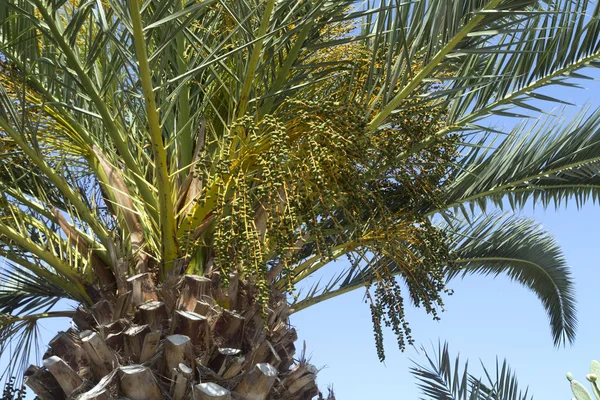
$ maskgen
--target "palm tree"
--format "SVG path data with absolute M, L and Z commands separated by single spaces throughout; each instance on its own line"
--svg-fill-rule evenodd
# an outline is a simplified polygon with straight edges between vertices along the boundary
M 453 360 L 450 355 L 448 344 L 438 344 L 438 349 L 431 354 L 424 349 L 422 351 L 426 362 L 414 362 L 415 366 L 411 367 L 410 371 L 417 381 L 418 386 L 424 396 L 420 399 L 443 400 L 529 400 L 534 397 L 528 394 L 528 390 L 522 391 L 519 387 L 517 376 L 505 360 L 501 364 L 496 360 L 495 370 L 489 370 L 482 364 L 482 368 L 485 379 L 478 377 L 470 372 L 468 362 L 461 364 L 459 355 Z
M 2 271 L 0 351 L 11 349 L 9 374 L 26 368 L 40 319 L 70 317 L 74 326 L 51 340 L 42 367 L 27 367 L 26 382 L 41 399 L 102 399 L 123 396 L 132 399 L 312 398 L 318 394 L 315 368 L 295 352 L 296 331 L 289 325 L 289 314 L 353 289 L 366 287 L 381 359 L 381 326 L 391 324 L 401 348 L 412 341 L 403 310 L 404 296 L 396 275 L 405 281 L 410 299 L 437 317 L 448 278 L 461 273 L 507 274 L 538 294 L 549 315 L 555 343 L 574 339 L 575 321 L 572 281 L 558 246 L 534 221 L 486 211 L 486 206 L 508 206 L 515 212 L 529 200 L 543 203 L 595 200 L 598 194 L 598 111 L 566 124 L 521 124 L 495 146 L 495 132 L 483 120 L 491 114 L 521 118 L 511 107 L 542 113 L 536 101 L 561 102 L 538 92 L 545 84 L 573 85 L 571 78 L 586 78 L 578 69 L 596 64 L 600 49 L 598 10 L 592 1 L 479 0 L 367 1 L 358 6 L 351 0 L 114 1 L 3 0 L 0 4 L 0 123 L 2 154 L 0 161 L 0 252 L 9 266 Z M 297 297 L 296 286 L 340 257 L 348 257 L 351 266 L 323 287 L 314 287 Z
M 441 344 L 430 354 L 422 347 L 422 353 L 426 362 L 415 362 L 410 371 L 417 380 L 417 384 L 423 395 L 422 400 L 529 400 L 534 398 L 528 394 L 527 387 L 524 392 L 519 387 L 517 376 L 505 359 L 501 364 L 496 360 L 495 371 L 490 371 L 485 365 L 481 365 L 485 379 L 472 374 L 467 361 L 462 368 L 459 355 L 453 361 L 450 356 L 449 348 L 447 343 Z M 567 377 L 576 400 L 592 400 L 592 396 L 583 384 L 573 379 L 572 373 L 566 373 Z M 600 369 L 600 362 L 592 360 L 589 374 L 585 377 L 590 382 L 594 399 L 600 399 L 600 390 L 596 382 Z

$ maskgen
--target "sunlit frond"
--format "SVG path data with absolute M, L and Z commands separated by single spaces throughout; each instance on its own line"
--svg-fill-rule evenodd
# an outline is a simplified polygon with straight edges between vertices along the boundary
M 468 361 L 462 364 L 459 356 L 452 360 L 447 343 L 439 343 L 438 348 L 431 353 L 422 348 L 422 352 L 426 362 L 414 362 L 415 366 L 410 369 L 423 395 L 422 399 L 443 400 L 523 400 L 532 399 L 527 389 L 523 392 L 519 387 L 517 377 L 505 360 L 501 364 L 496 360 L 495 370 L 489 370 L 482 364 L 484 378 L 477 378 L 469 369 Z
M 557 246 L 528 220 L 510 219 L 501 225 L 496 214 L 464 224 L 435 225 L 439 215 L 471 220 L 473 211 L 510 204 L 515 211 L 529 200 L 546 205 L 597 200 L 597 129 L 600 112 L 577 116 L 571 123 L 556 125 L 549 119 L 522 125 L 495 144 L 481 119 L 490 116 L 518 116 L 523 107 L 534 117 L 544 111 L 531 101 L 558 102 L 537 90 L 551 84 L 571 85 L 583 66 L 598 67 L 599 9 L 595 1 L 485 0 L 351 1 L 244 0 L 228 1 L 85 1 L 7 0 L 0 3 L 0 254 L 17 265 L 5 304 L 18 305 L 3 339 L 33 332 L 33 319 L 19 309 L 53 305 L 52 291 L 62 287 L 66 297 L 89 306 L 100 297 L 115 299 L 127 292 L 126 278 L 147 272 L 158 285 L 186 273 L 246 281 L 264 313 L 272 294 L 293 293 L 296 286 L 337 259 L 349 258 L 351 265 L 322 287 L 316 286 L 295 303 L 297 310 L 366 285 L 375 324 L 391 323 L 402 349 L 410 340 L 403 310 L 405 296 L 435 316 L 457 264 L 467 272 L 506 273 L 538 294 L 550 316 L 555 341 L 574 337 L 572 283 Z M 36 286 L 49 294 L 38 301 L 30 295 Z M 504 262 L 481 261 L 489 254 L 508 257 Z M 408 287 L 405 295 L 395 278 L 399 274 Z
M 477 146 L 473 146 L 459 162 L 454 174 L 449 180 L 444 209 L 467 207 L 475 205 L 484 210 L 489 203 L 501 208 L 507 204 L 514 210 L 520 210 L 528 201 L 546 207 L 567 205 L 569 200 L 574 201 L 578 207 L 589 201 L 597 202 L 600 194 L 600 159 L 598 155 L 600 151 L 600 110 L 589 111 L 585 109 L 571 119 L 565 121 L 556 116 L 550 116 L 533 122 L 529 121 L 520 124 L 505 137 L 498 137 L 496 145 L 494 138 L 487 136 Z

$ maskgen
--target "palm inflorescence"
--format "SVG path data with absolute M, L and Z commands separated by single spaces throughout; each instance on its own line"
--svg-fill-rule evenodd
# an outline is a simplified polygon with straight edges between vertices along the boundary
M 76 317 L 74 334 L 87 329 L 105 335 L 102 321 L 82 322 L 103 301 L 120 317 L 136 314 L 143 301 L 124 300 L 139 277 L 157 290 L 142 285 L 152 295 L 141 300 L 162 301 L 169 313 L 183 304 L 177 297 L 195 277 L 209 278 L 213 289 L 207 299 L 216 317 L 230 311 L 249 319 L 249 310 L 265 319 L 269 336 L 289 314 L 357 288 L 366 287 L 379 355 L 383 360 L 382 329 L 387 324 L 396 333 L 400 348 L 413 341 L 403 310 L 405 297 L 437 317 L 449 279 L 462 273 L 506 274 L 537 293 L 549 315 L 555 343 L 573 339 L 576 324 L 571 276 L 560 250 L 549 234 L 530 220 L 489 210 L 504 207 L 516 212 L 531 201 L 549 205 L 598 199 L 599 112 L 585 112 L 564 125 L 542 115 L 544 106 L 562 102 L 538 90 L 548 85 L 577 86 L 572 82 L 589 78 L 582 69 L 600 67 L 599 9 L 594 1 L 475 0 L 365 1 L 288 0 L 96 1 L 2 0 L 0 6 L 0 253 L 6 261 L 0 293 L 2 351 L 17 343 L 13 368 L 24 368 L 35 346 L 36 323 L 43 318 Z M 337 270 L 327 284 L 308 286 L 298 297 L 296 287 L 337 259 L 347 259 L 347 269 Z M 526 120 L 507 133 L 492 129 L 487 119 L 492 116 Z M 272 318 L 277 304 L 287 311 Z M 261 342 L 243 341 L 250 351 Z M 284 356 L 281 371 L 292 366 Z

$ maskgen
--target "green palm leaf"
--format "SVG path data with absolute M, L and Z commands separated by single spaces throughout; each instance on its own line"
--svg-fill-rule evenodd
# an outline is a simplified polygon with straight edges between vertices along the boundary
M 74 313 L 65 309 L 64 300 L 75 300 L 65 291 L 63 286 L 58 285 L 41 277 L 18 265 L 8 264 L 0 274 L 1 283 L 0 290 L 0 351 L 7 356 L 7 368 L 2 372 L 1 379 L 11 376 L 21 376 L 21 372 L 25 370 L 33 358 L 39 357 L 39 349 L 40 341 L 38 327 L 38 321 L 47 318 L 72 317 Z
M 535 222 L 527 218 L 503 216 L 499 214 L 483 215 L 468 222 L 464 220 L 455 220 L 450 223 L 443 223 L 442 229 L 450 235 L 451 247 L 456 255 L 455 268 L 445 269 L 445 275 L 449 280 L 459 275 L 482 274 L 495 276 L 503 274 L 534 292 L 541 301 L 549 317 L 553 340 L 556 345 L 574 340 L 576 326 L 575 303 L 571 274 L 561 251 L 554 239 Z M 314 286 L 294 304 L 293 308 L 298 311 L 311 305 L 368 285 L 376 280 L 377 271 L 389 270 L 404 280 L 412 279 L 406 269 L 395 263 L 393 259 L 373 257 L 367 262 L 361 259 L 346 270 L 336 275 L 324 287 Z M 428 280 L 420 279 L 421 285 L 409 285 L 412 300 L 421 298 L 421 294 L 415 291 L 428 291 Z
M 10 314 L 21 313 L 25 314 L 44 313 L 53 309 L 59 301 L 64 299 L 75 300 L 65 293 L 62 287 L 44 279 L 25 269 L 14 264 L 9 264 L 4 271 L 0 272 L 0 278 L 2 282 L 0 289 L 0 314 Z
M 533 291 L 541 301 L 548 315 L 554 341 L 557 345 L 567 341 L 574 341 L 577 321 L 575 313 L 575 299 L 571 272 L 557 243 L 543 228 L 530 219 L 519 217 L 506 218 L 496 214 L 481 216 L 470 223 L 452 224 L 447 228 L 455 241 L 458 269 L 449 271 L 448 275 L 450 279 L 459 275 L 479 274 L 496 276 L 503 274 Z
M 569 84 L 567 80 L 571 72 L 593 64 L 599 55 L 600 43 L 596 34 L 599 28 L 598 5 L 592 2 L 585 3 L 565 1 L 553 8 L 538 7 L 537 13 L 525 14 L 517 20 L 514 26 L 504 27 L 498 32 L 482 31 L 472 36 L 478 38 L 483 48 L 481 52 L 485 54 L 485 47 L 491 51 L 483 57 L 475 54 L 463 53 L 464 62 L 462 71 L 466 78 L 454 81 L 451 87 L 456 88 L 461 86 L 465 88 L 454 103 L 450 118 L 456 125 L 461 126 L 496 112 L 507 106 L 522 107 L 526 108 L 531 101 L 541 100 L 559 104 L 562 100 L 543 95 L 535 90 L 543 86 Z M 585 75 L 573 74 L 573 77 L 585 78 Z M 590 18 L 581 18 L 582 13 Z
M 485 210 L 488 203 L 502 208 L 507 202 L 513 210 L 519 210 L 529 201 L 546 206 L 566 205 L 571 198 L 578 206 L 588 201 L 597 202 L 600 194 L 600 179 L 598 175 L 600 164 L 600 132 L 598 128 L 600 120 L 600 109 L 589 112 L 584 110 L 569 120 L 557 124 L 558 117 L 548 117 L 532 122 L 525 122 L 519 125 L 505 138 L 499 138 L 499 145 L 494 145 L 494 140 L 487 137 L 482 140 L 479 146 L 474 146 L 459 162 L 455 175 L 450 178 L 445 201 L 447 209 L 472 205 L 476 205 Z
M 440 343 L 437 350 L 430 355 L 426 350 L 422 349 L 426 362 L 420 363 L 413 361 L 415 365 L 410 370 L 423 394 L 422 400 L 430 399 L 435 400 L 524 400 L 532 399 L 526 391 L 522 392 L 519 388 L 516 374 L 510 368 L 505 359 L 501 365 L 496 361 L 495 371 L 490 371 L 482 364 L 483 371 L 486 376 L 486 380 L 478 378 L 469 372 L 468 361 L 462 367 L 459 355 L 452 361 L 447 343 Z
M 523 113 L 510 107 L 542 112 L 532 101 L 557 102 L 536 90 L 550 84 L 570 85 L 583 65 L 598 67 L 598 9 L 593 1 L 480 0 L 354 1 L 239 0 L 233 1 L 88 1 L 11 0 L 0 2 L 0 254 L 15 263 L 0 300 L 8 316 L 0 345 L 21 336 L 30 340 L 36 319 L 63 315 L 44 312 L 61 297 L 91 306 L 97 292 L 123 295 L 127 276 L 149 271 L 159 283 L 181 274 L 240 274 L 263 291 L 257 300 L 264 306 L 269 288 L 282 293 L 340 257 L 349 256 L 352 265 L 322 288 L 315 286 L 296 305 L 298 310 L 355 288 L 386 282 L 393 286 L 397 273 L 407 282 L 410 299 L 435 314 L 454 264 L 464 264 L 464 271 L 489 274 L 506 273 L 538 294 L 550 317 L 555 342 L 573 338 L 575 321 L 570 277 L 555 243 L 529 220 L 510 218 L 502 225 L 497 214 L 461 223 L 452 222 L 451 212 L 468 221 L 472 216 L 466 205 L 485 210 L 488 203 L 500 208 L 506 199 L 517 210 L 529 199 L 547 205 L 573 198 L 578 202 L 597 199 L 597 126 L 600 112 L 556 128 L 547 121 L 519 127 L 496 147 L 475 138 L 488 131 L 479 120 L 490 115 L 518 116 Z M 392 310 L 391 321 L 403 321 L 402 296 L 394 285 Z M 429 219 L 440 213 L 452 223 L 433 226 Z M 470 152 L 455 159 L 456 145 L 462 141 Z M 385 296 L 385 285 L 379 285 L 379 303 Z

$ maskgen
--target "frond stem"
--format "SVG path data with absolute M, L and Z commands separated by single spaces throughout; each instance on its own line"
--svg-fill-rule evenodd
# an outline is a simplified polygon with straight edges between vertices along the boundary
M 503 0 L 490 0 L 485 7 L 484 7 L 445 45 L 421 71 L 411 79 L 403 89 L 375 116 L 367 126 L 367 130 L 371 132 L 376 130 L 385 120 L 413 91 L 421 82 L 429 76 L 429 75 L 460 42 L 484 19 L 486 11 L 491 11 Z
M 242 88 L 238 105 L 237 118 L 238 119 L 245 115 L 253 82 L 255 82 L 255 74 L 261 55 L 265 36 L 267 32 L 273 9 L 275 4 L 275 0 L 266 0 L 265 9 L 263 13 L 261 23 L 256 36 L 260 39 L 255 43 L 247 66 L 245 79 Z
M 87 206 L 71 188 L 65 180 L 60 177 L 42 158 L 38 153 L 27 144 L 22 136 L 4 119 L 0 117 L 0 127 L 4 129 L 15 142 L 24 152 L 65 196 L 77 211 L 82 220 L 86 222 L 98 237 L 103 244 L 107 245 L 111 239 L 106 230 L 91 212 Z
M 159 224 L 161 230 L 162 260 L 163 265 L 161 273 L 164 278 L 177 256 L 177 249 L 175 241 L 175 223 L 171 184 L 169 177 L 166 151 L 163 141 L 162 129 L 160 123 L 152 81 L 152 76 L 148 59 L 138 0 L 129 0 L 130 9 L 133 26 L 133 38 L 138 59 L 140 78 L 144 95 L 152 148 L 154 153 L 156 184 L 158 192 Z
M 453 132 L 461 130 L 467 124 L 488 114 L 497 107 L 510 103 L 520 96 L 524 95 L 532 91 L 540 88 L 546 85 L 556 78 L 583 67 L 590 62 L 596 59 L 600 58 L 600 50 L 599 50 L 569 65 L 559 69 L 548 75 L 541 78 L 518 90 L 513 91 L 500 100 L 496 101 L 481 109 L 470 113 L 465 117 L 449 126 L 426 138 L 398 156 L 401 160 L 406 159 L 412 154 L 414 154 L 432 145 L 445 136 Z
M 143 178 L 143 174 L 130 152 L 126 142 L 120 135 L 121 131 L 113 119 L 109 111 L 90 78 L 82 67 L 77 56 L 71 47 L 66 41 L 48 10 L 41 0 L 33 0 L 49 28 L 52 33 L 52 38 L 64 53 L 69 65 L 76 73 L 83 87 L 97 108 L 106 127 L 106 131 L 113 141 L 127 168 L 132 171 L 133 178 L 137 185 L 138 190 L 148 205 L 148 212 L 158 221 L 156 201 L 149 188 L 148 182 Z
M 339 289 L 324 293 L 320 295 L 305 299 L 291 305 L 292 314 L 309 307 L 338 296 L 353 291 L 362 287 L 365 287 L 368 282 L 361 281 L 357 283 L 350 284 Z M 460 259 L 454 261 L 459 264 L 464 263 L 480 261 L 502 261 L 524 263 L 529 264 L 537 268 L 541 268 L 538 264 L 525 260 L 512 258 L 494 257 L 481 257 L 483 258 Z M 553 280 L 542 267 L 542 270 L 553 283 Z M 554 286 L 558 293 L 558 288 L 554 285 Z
M 0 325 L 8 323 L 14 323 L 20 321 L 32 321 L 47 318 L 71 318 L 75 315 L 75 311 L 56 311 L 50 312 L 37 314 L 33 314 L 18 316 L 7 314 L 0 314 Z
M 474 201 L 485 197 L 505 193 L 505 190 L 520 184 L 549 175 L 561 172 L 570 169 L 576 168 L 583 165 L 591 163 L 600 162 L 600 156 L 580 162 L 572 163 L 565 166 L 547 171 L 505 184 L 484 192 L 478 193 L 447 205 L 443 208 L 431 211 L 424 216 L 429 217 L 440 212 L 460 205 L 461 204 Z M 535 186 L 530 186 L 525 188 L 516 188 L 509 191 L 516 193 L 531 190 L 536 190 Z M 570 187 L 574 185 L 566 185 Z M 563 185 L 559 185 L 560 188 Z
M 69 265 L 48 251 L 36 245 L 11 228 L 3 224 L 0 224 L 0 234 L 5 236 L 10 240 L 16 243 L 20 247 L 48 264 L 58 272 L 74 284 L 79 294 L 83 296 L 85 300 L 91 304 L 93 303 L 87 294 L 85 288 L 81 282 L 80 277 Z

